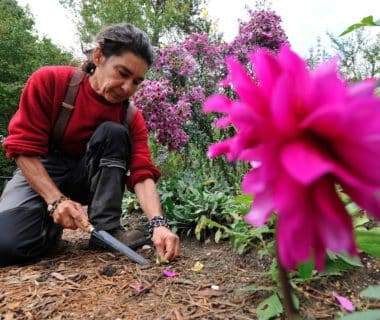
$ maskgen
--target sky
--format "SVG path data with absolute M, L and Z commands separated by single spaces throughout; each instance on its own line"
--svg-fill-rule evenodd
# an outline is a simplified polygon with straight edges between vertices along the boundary
M 321 42 L 324 47 L 329 45 L 326 35 L 327 30 L 337 36 L 349 26 L 360 21 L 364 17 L 373 15 L 375 20 L 380 19 L 380 0 L 271 0 L 271 7 L 282 19 L 282 25 L 294 50 L 306 58 L 309 48 L 316 45 L 317 38 L 321 36 Z M 59 0 L 17 0 L 21 6 L 29 5 L 36 22 L 36 28 L 39 34 L 47 36 L 56 44 L 79 55 L 81 51 L 79 41 L 74 24 L 67 11 L 59 4 Z M 209 4 L 206 9 L 210 18 L 217 22 L 218 28 L 225 36 L 225 41 L 231 41 L 238 32 L 238 20 L 247 20 L 247 13 L 246 6 L 254 8 L 255 0 L 209 0 Z

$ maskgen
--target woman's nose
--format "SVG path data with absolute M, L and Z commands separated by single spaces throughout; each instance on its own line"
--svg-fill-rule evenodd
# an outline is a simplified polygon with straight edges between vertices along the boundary
M 132 85 L 131 81 L 126 81 L 122 84 L 121 88 L 125 94 L 130 95 L 132 91 Z

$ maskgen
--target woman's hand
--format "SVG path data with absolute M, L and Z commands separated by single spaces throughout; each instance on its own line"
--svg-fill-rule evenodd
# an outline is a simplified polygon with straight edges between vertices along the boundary
M 169 229 L 163 226 L 153 228 L 153 233 L 152 240 L 156 248 L 158 254 L 163 258 L 167 260 L 171 260 L 179 256 L 180 254 L 179 241 L 179 237 L 175 234 Z
M 74 230 L 78 228 L 85 230 L 89 227 L 88 215 L 80 203 L 68 199 L 59 203 L 55 209 L 52 215 L 54 222 L 55 223 L 60 225 L 64 228 L 72 229 Z

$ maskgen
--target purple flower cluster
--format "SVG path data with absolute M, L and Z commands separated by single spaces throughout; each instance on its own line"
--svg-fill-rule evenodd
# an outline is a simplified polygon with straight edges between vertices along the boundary
M 205 121 L 201 121 L 198 127 L 196 118 L 206 116 L 201 114 L 200 109 L 207 96 L 218 90 L 219 83 L 227 75 L 227 69 L 224 61 L 226 56 L 231 55 L 242 57 L 251 52 L 258 46 L 265 47 L 276 51 L 282 44 L 288 41 L 284 31 L 280 26 L 280 17 L 270 11 L 252 11 L 248 22 L 241 23 L 239 34 L 231 44 L 226 44 L 212 38 L 207 34 L 191 34 L 181 43 L 161 49 L 150 81 L 145 81 L 133 99 L 137 107 L 142 111 L 149 130 L 155 133 L 157 142 L 173 150 L 178 150 L 189 141 L 189 133 L 194 141 L 200 140 L 194 134 L 197 130 L 203 131 Z M 190 120 L 192 121 L 188 134 L 183 130 L 184 126 Z M 210 129 L 206 132 L 212 132 L 210 123 Z
M 282 44 L 289 43 L 286 35 L 280 24 L 282 19 L 274 11 L 254 11 L 248 10 L 250 18 L 247 22 L 242 22 L 240 23 L 238 36 L 234 40 L 229 46 L 229 55 L 239 56 L 239 59 L 246 56 L 254 51 L 258 47 L 264 47 L 276 52 Z
M 208 34 L 203 34 L 191 33 L 187 38 L 181 45 L 182 47 L 186 49 L 188 53 L 194 57 L 198 63 L 199 68 L 198 71 L 203 72 L 206 68 L 208 71 L 213 70 L 209 74 L 209 79 L 214 80 L 219 77 L 223 77 L 226 73 L 226 70 L 224 60 L 226 49 L 226 45 L 222 43 L 212 42 Z
M 160 50 L 159 57 L 157 58 L 155 67 L 157 72 L 162 72 L 164 76 L 169 78 L 178 76 L 189 77 L 193 77 L 196 67 L 196 62 L 192 56 L 192 55 L 179 45 L 176 46 L 168 47 Z
M 183 98 L 184 97 L 177 98 L 168 80 L 157 81 L 153 80 L 145 80 L 141 86 L 138 94 L 133 96 L 133 101 L 142 112 L 146 121 L 148 130 L 156 132 L 156 139 L 158 143 L 168 146 L 169 150 L 179 150 L 181 146 L 187 142 L 189 138 L 182 128 L 186 121 L 190 118 L 191 114 L 190 103 Z

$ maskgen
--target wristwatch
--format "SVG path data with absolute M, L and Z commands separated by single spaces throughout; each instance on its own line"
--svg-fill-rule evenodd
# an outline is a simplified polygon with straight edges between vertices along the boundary
M 69 198 L 63 195 L 60 196 L 60 197 L 51 203 L 47 205 L 47 210 L 50 216 L 52 216 L 55 210 L 60 203 L 66 200 L 69 200 Z
M 154 216 L 150 221 L 148 225 L 148 230 L 151 237 L 153 235 L 153 231 L 155 227 L 163 226 L 167 228 L 169 228 L 169 226 L 168 222 L 166 218 L 162 216 Z

